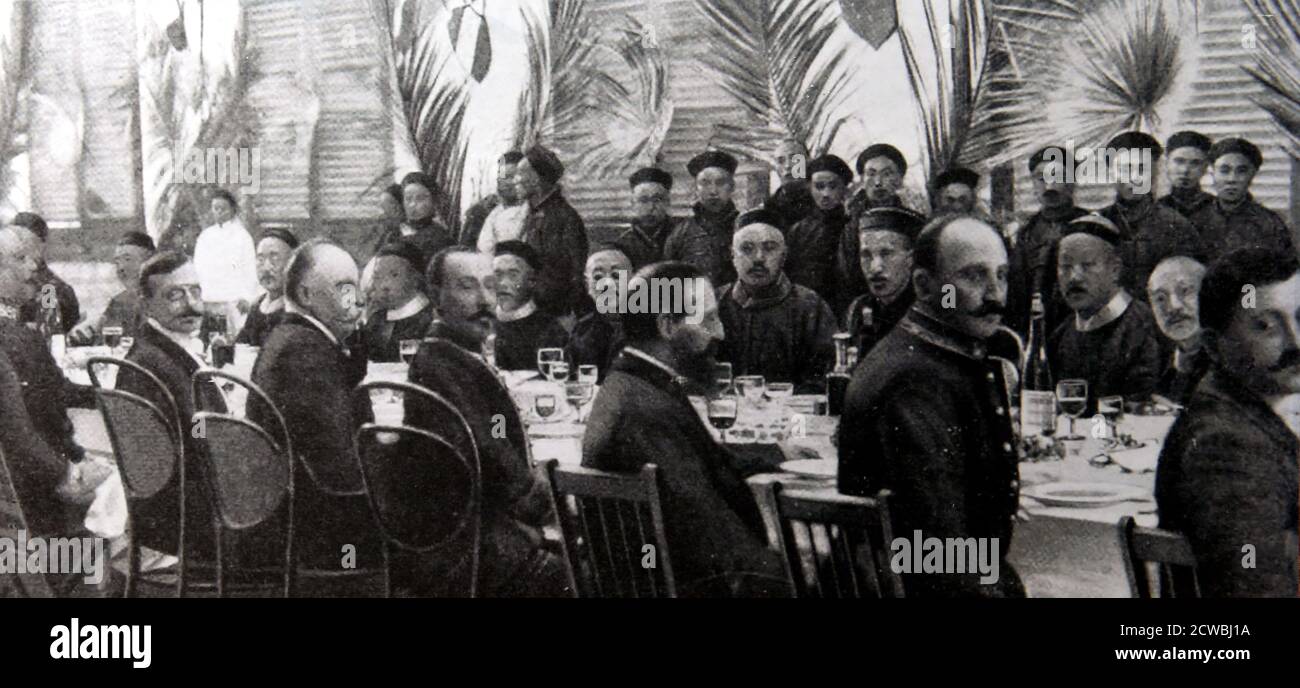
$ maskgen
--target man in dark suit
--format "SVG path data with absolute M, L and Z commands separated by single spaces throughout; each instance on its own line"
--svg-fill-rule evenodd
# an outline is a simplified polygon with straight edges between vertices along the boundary
M 482 500 L 482 542 L 478 591 L 484 597 L 533 597 L 565 595 L 567 583 L 565 564 L 543 546 L 542 527 L 554 520 L 547 485 L 532 472 L 528 459 L 527 436 L 508 392 L 481 356 L 483 343 L 495 323 L 495 291 L 492 259 L 473 250 L 454 246 L 436 255 L 430 262 L 429 281 L 439 317 L 410 367 L 410 381 L 445 397 L 467 419 L 479 452 Z M 432 430 L 465 447 L 469 443 L 462 430 L 436 418 L 431 410 L 408 402 L 407 424 Z M 435 588 L 463 569 L 467 552 L 455 552 L 430 562 L 435 580 L 425 581 Z
M 56 300 L 62 326 L 62 333 L 65 334 L 78 324 L 81 317 L 79 301 L 72 287 L 51 270 L 46 261 L 49 233 L 48 227 L 42 216 L 29 212 L 19 212 L 12 220 L 12 225 L 25 228 L 37 240 L 38 254 L 37 289 L 35 295 L 22 307 L 22 322 L 36 323 L 46 316 L 47 295 L 52 293 Z
M 285 269 L 286 314 L 264 343 L 253 368 L 252 379 L 270 398 L 284 416 L 301 469 L 297 474 L 295 501 L 295 530 L 304 536 L 298 539 L 300 560 L 317 567 L 341 567 L 344 545 L 356 546 L 356 568 L 370 568 L 379 566 L 378 536 L 362 486 L 360 465 L 355 453 L 353 434 L 364 419 L 355 417 L 350 394 L 365 376 L 366 362 L 360 351 L 350 351 L 344 344 L 356 328 L 361 313 L 358 304 L 358 270 L 352 258 L 344 249 L 329 241 L 313 239 L 294 251 Z M 266 427 L 271 427 L 269 411 L 250 401 L 248 418 Z M 325 490 L 346 495 L 331 496 Z
M 1166 439 L 1157 465 L 1156 494 L 1160 527 L 1186 534 L 1196 558 L 1201 593 L 1210 597 L 1297 597 L 1297 564 L 1298 468 L 1300 422 L 1293 402 L 1300 391 L 1300 264 L 1294 256 L 1280 256 L 1271 249 L 1251 248 L 1233 252 L 1210 266 L 1199 296 L 1200 320 L 1212 362 L 1211 371 L 1202 379 Z
M 674 182 L 671 174 L 658 168 L 646 167 L 638 170 L 629 176 L 631 199 L 630 204 L 634 215 L 627 229 L 620 234 L 614 243 L 631 262 L 635 269 L 662 260 L 666 241 L 674 226 L 674 222 L 671 216 L 671 190 Z
M 623 345 L 623 335 L 619 301 L 619 293 L 633 270 L 632 262 L 618 247 L 596 250 L 587 260 L 585 274 L 588 296 L 566 344 L 566 356 L 575 366 L 594 365 L 598 367 L 599 380 L 603 382 L 605 376 Z
M 250 307 L 248 316 L 236 338 L 235 342 L 260 347 L 273 328 L 284 315 L 284 290 L 283 271 L 289 255 L 299 244 L 297 237 L 286 229 L 272 228 L 264 231 L 256 246 L 256 258 L 258 281 L 265 292 L 257 297 Z
M 433 319 L 432 304 L 424 292 L 422 254 L 417 246 L 405 240 L 399 240 L 381 247 L 374 259 L 372 293 L 376 308 L 368 319 L 362 335 L 368 360 L 380 362 L 395 362 L 401 360 L 400 345 L 402 341 L 423 339 Z
M 1185 404 L 1198 382 L 1208 370 L 1209 358 L 1203 345 L 1199 314 L 1198 295 L 1206 269 L 1202 264 L 1187 256 L 1173 256 L 1160 262 L 1148 280 L 1148 298 L 1158 328 L 1175 349 L 1167 359 L 1156 390 L 1159 394 L 1178 404 Z
M 1018 462 L 1009 412 L 1009 376 L 1020 356 L 1016 345 L 1001 349 L 1002 338 L 1011 336 L 999 323 L 1005 306 L 1007 259 L 1003 242 L 995 227 L 968 215 L 935 220 L 922 231 L 915 244 L 913 281 L 918 299 L 912 310 L 858 365 L 848 389 L 840 426 L 838 488 L 842 493 L 868 496 L 883 488 L 894 492 L 890 507 L 895 536 L 966 540 L 977 538 L 996 552 L 998 579 L 987 583 L 980 574 L 946 561 L 942 575 L 902 570 L 907 595 L 922 597 L 1023 597 L 1023 585 L 1006 559 L 1018 504 Z
M 569 315 L 577 308 L 582 296 L 582 263 L 588 251 L 586 230 L 582 218 L 564 197 L 560 184 L 565 168 L 555 153 L 541 146 L 534 146 L 527 150 L 516 168 L 516 184 L 520 192 L 527 200 L 528 210 L 519 239 L 533 247 L 540 256 L 542 265 L 538 275 L 537 300 L 539 308 L 557 317 Z
M 495 354 L 497 367 L 506 370 L 533 369 L 537 364 L 537 349 L 542 348 L 559 348 L 566 343 L 568 334 L 553 315 L 541 310 L 534 298 L 539 273 L 542 265 L 539 254 L 529 245 L 520 241 L 509 240 L 496 244 L 493 266 L 496 280 L 497 320 Z
M 854 176 L 846 162 L 834 155 L 824 155 L 807 163 L 808 183 L 814 207 L 791 226 L 781 228 L 785 234 L 788 248 L 785 270 L 791 281 L 814 291 L 836 310 L 842 311 L 854 295 L 849 293 L 850 285 L 836 281 L 835 261 L 843 232 L 855 231 L 852 220 L 845 210 L 844 202 L 848 187 Z
M 735 456 L 715 441 L 683 391 L 687 376 L 701 383 L 711 380 L 712 353 L 724 333 L 712 287 L 701 271 L 689 264 L 669 262 L 652 265 L 638 272 L 630 284 L 630 289 L 647 289 L 657 280 L 676 280 L 695 290 L 695 299 L 676 305 L 658 301 L 644 312 L 623 314 L 627 343 L 596 397 L 583 441 L 583 466 L 609 471 L 635 472 L 648 463 L 658 464 L 666 529 L 681 597 L 706 597 L 786 594 L 788 589 L 774 551 L 766 546 L 762 517 Z
M 114 264 L 116 276 L 124 289 L 111 298 L 103 313 L 97 319 L 84 321 L 69 333 L 71 340 L 88 344 L 107 327 L 121 327 L 121 336 L 135 337 L 143 321 L 143 315 L 138 288 L 139 267 L 156 252 L 154 241 L 144 232 L 130 231 L 120 237 L 114 250 Z

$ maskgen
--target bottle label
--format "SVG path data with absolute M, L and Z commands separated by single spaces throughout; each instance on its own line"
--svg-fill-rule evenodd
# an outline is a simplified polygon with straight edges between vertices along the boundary
M 1020 415 L 1022 436 L 1027 436 L 1042 434 L 1052 434 L 1055 429 L 1056 416 L 1055 411 L 1056 406 L 1054 393 L 1050 391 L 1021 390 L 1021 411 Z

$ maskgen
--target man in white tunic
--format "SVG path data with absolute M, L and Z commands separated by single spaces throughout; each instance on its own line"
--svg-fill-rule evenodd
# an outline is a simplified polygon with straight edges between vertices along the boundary
M 207 310 L 226 317 L 228 333 L 238 332 L 257 292 L 256 254 L 252 237 L 237 215 L 237 202 L 230 192 L 218 189 L 212 196 L 210 208 L 216 222 L 202 231 L 195 244 L 194 259 Z

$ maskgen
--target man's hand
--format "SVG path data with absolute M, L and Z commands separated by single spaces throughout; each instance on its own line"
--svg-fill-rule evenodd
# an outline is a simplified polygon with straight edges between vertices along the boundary
M 86 321 L 71 329 L 68 334 L 69 340 L 73 345 L 84 345 L 92 342 L 97 332 L 94 322 Z

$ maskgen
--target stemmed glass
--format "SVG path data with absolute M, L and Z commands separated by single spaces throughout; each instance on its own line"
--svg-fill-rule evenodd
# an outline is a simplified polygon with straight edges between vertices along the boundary
M 421 340 L 417 339 L 404 339 L 399 342 L 399 354 L 403 363 L 409 366 L 418 352 Z
M 1069 435 L 1066 439 L 1074 440 L 1083 439 L 1075 434 L 1075 420 L 1085 411 L 1088 394 L 1088 386 L 1086 380 L 1074 379 L 1067 379 L 1059 382 L 1056 387 L 1056 396 L 1062 412 L 1070 418 L 1069 429 Z
M 544 378 L 554 380 L 552 376 L 552 368 L 555 363 L 564 363 L 564 351 L 560 348 L 541 348 L 537 350 L 537 358 L 539 371 Z
M 757 406 L 761 401 L 765 393 L 766 387 L 766 383 L 764 377 L 759 375 L 749 375 L 747 376 L 740 376 L 735 378 L 735 383 L 746 400 L 752 405 Z
M 579 365 L 577 378 L 579 382 L 588 383 L 594 385 L 598 382 L 599 377 L 598 375 L 599 371 L 597 365 Z
M 544 421 L 555 413 L 557 400 L 555 395 L 551 394 L 539 394 L 534 397 L 534 409 L 538 417 Z
M 768 398 L 781 405 L 784 409 L 788 399 L 793 397 L 794 387 L 793 383 L 787 382 L 771 382 L 766 385 L 766 394 Z
M 574 408 L 577 415 L 577 423 L 582 424 L 584 420 L 583 406 L 592 400 L 594 393 L 594 387 L 592 383 L 579 381 L 577 382 L 569 382 L 564 384 L 565 396 L 570 405 Z

